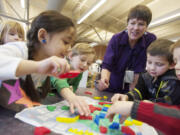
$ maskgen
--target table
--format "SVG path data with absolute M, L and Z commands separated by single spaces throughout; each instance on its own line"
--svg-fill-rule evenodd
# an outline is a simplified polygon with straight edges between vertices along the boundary
M 14 117 L 14 116 L 16 112 L 14 112 L 10 110 L 8 110 L 0 106 L 0 135 L 33 135 L 34 130 L 34 126 L 32 126 L 21 121 L 15 118 Z M 42 102 L 46 104 L 51 104 L 62 100 L 62 98 L 55 96 L 56 97 L 49 96 Z M 112 97 L 112 94 L 110 93 L 102 92 L 102 93 L 92 89 L 90 89 L 93 93 L 94 96 L 100 96 L 105 95 L 105 94 L 109 96 L 109 100 L 111 95 Z M 77 90 L 77 94 L 81 95 L 85 95 L 83 91 L 90 90 L 85 88 L 80 88 Z M 57 135 L 56 133 L 52 133 L 48 135 Z M 91 95 L 86 95 L 89 96 Z
M 24 123 L 19 120 L 15 118 L 14 119 L 15 112 L 5 109 L 1 107 L 0 108 L 0 135 L 33 135 L 34 128 L 35 127 L 28 124 Z M 106 96 L 109 98 L 106 100 L 110 101 L 111 97 L 112 97 L 113 93 L 105 92 L 101 92 L 93 89 L 85 88 L 79 88 L 76 93 L 77 95 L 81 95 L 83 96 L 85 95 L 89 97 L 97 96 L 101 97 Z M 57 96 L 48 96 L 43 102 L 46 104 L 51 104 L 56 102 L 59 101 L 63 100 L 63 99 Z M 89 95 L 85 94 L 85 91 L 89 91 L 92 92 L 92 95 Z M 57 135 L 56 133 L 52 133 L 48 135 Z

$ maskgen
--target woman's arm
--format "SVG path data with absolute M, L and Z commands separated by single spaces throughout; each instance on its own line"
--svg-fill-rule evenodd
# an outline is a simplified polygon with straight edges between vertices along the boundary
M 130 85 L 129 90 L 133 90 L 138 82 L 139 76 L 139 74 L 135 74 L 134 76 L 134 80 L 133 81 Z
M 109 83 L 110 75 L 111 74 L 109 70 L 105 69 L 102 69 L 101 74 L 101 79 L 99 80 L 97 88 L 100 90 L 103 90 L 109 87 Z

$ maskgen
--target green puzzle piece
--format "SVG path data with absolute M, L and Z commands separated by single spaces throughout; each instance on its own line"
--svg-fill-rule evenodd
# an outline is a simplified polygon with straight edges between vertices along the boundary
M 55 94 L 53 93 L 48 93 L 49 96 L 55 96 Z
M 47 108 L 49 111 L 54 111 L 56 108 L 56 106 L 52 106 L 48 105 Z
M 62 106 L 61 109 L 64 110 L 69 110 L 70 109 L 69 106 Z

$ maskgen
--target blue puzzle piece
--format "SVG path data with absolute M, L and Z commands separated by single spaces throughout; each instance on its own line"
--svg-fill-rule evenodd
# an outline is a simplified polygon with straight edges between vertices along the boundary
M 96 115 L 94 121 L 97 125 L 99 125 L 99 121 L 100 119 L 98 115 Z
M 111 129 L 119 129 L 119 123 L 115 122 L 114 122 L 108 127 Z
M 108 111 L 108 107 L 103 107 L 102 110 L 103 111 L 107 112 Z
M 104 113 L 100 113 L 99 116 L 99 118 L 105 118 L 106 114 Z

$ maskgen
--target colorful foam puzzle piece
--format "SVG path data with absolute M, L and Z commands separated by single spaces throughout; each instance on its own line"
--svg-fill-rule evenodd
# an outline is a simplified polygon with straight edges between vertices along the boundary
M 100 120 L 98 115 L 96 115 L 94 121 L 98 126 L 99 124 L 99 120 Z
M 56 106 L 54 106 L 48 105 L 47 108 L 49 111 L 54 111 L 56 108 Z
M 100 102 L 97 104 L 101 105 L 108 104 L 112 104 L 112 102 Z
M 85 94 L 90 95 L 92 95 L 92 92 L 86 91 L 85 90 Z
M 132 123 L 137 126 L 141 126 L 143 123 L 143 122 L 136 120 L 132 120 Z
M 77 77 L 80 73 L 79 71 L 74 71 L 72 70 L 67 73 L 59 75 L 59 78 L 63 79 L 66 78 L 73 78 Z
M 109 98 L 107 96 L 103 96 L 103 97 L 105 100 Z
M 94 96 L 93 98 L 97 100 L 99 100 L 103 98 L 101 97 L 100 97 Z
M 80 115 L 79 118 L 81 120 L 92 120 L 94 118 L 91 116 L 84 116 Z
M 119 129 L 119 123 L 115 122 L 114 122 L 108 127 L 111 129 Z
M 108 108 L 112 105 L 108 104 L 104 104 L 104 107 L 108 107 Z
M 107 112 L 108 111 L 108 107 L 103 107 L 102 110 L 103 111 Z
M 104 119 L 106 115 L 105 113 L 101 113 L 99 114 L 99 118 L 100 118 Z
M 106 127 L 102 126 L 99 127 L 100 133 L 106 134 L 108 130 Z
M 133 124 L 133 122 L 128 120 L 125 120 L 124 123 L 125 126 L 132 126 Z
M 34 131 L 34 135 L 42 135 L 49 134 L 51 132 L 48 128 L 44 127 L 35 127 Z
M 121 132 L 122 132 L 129 135 L 136 135 L 134 131 L 130 128 L 127 126 L 121 126 Z
M 69 127 L 68 132 L 72 133 L 76 135 L 94 135 L 94 133 L 93 132 L 89 132 L 89 130 L 83 131 L 84 130 L 79 130 L 75 128 L 70 128 Z
M 56 121 L 64 123 L 72 123 L 76 122 L 79 118 L 79 116 L 77 116 L 73 118 L 63 117 L 56 117 Z
M 55 93 L 49 92 L 51 93 L 48 93 L 49 96 L 55 96 Z
M 96 107 L 92 105 L 89 105 L 89 108 L 91 112 L 92 113 L 97 110 L 97 111 L 101 111 L 101 107 Z
M 61 110 L 69 110 L 70 108 L 71 107 L 65 105 L 61 107 Z

